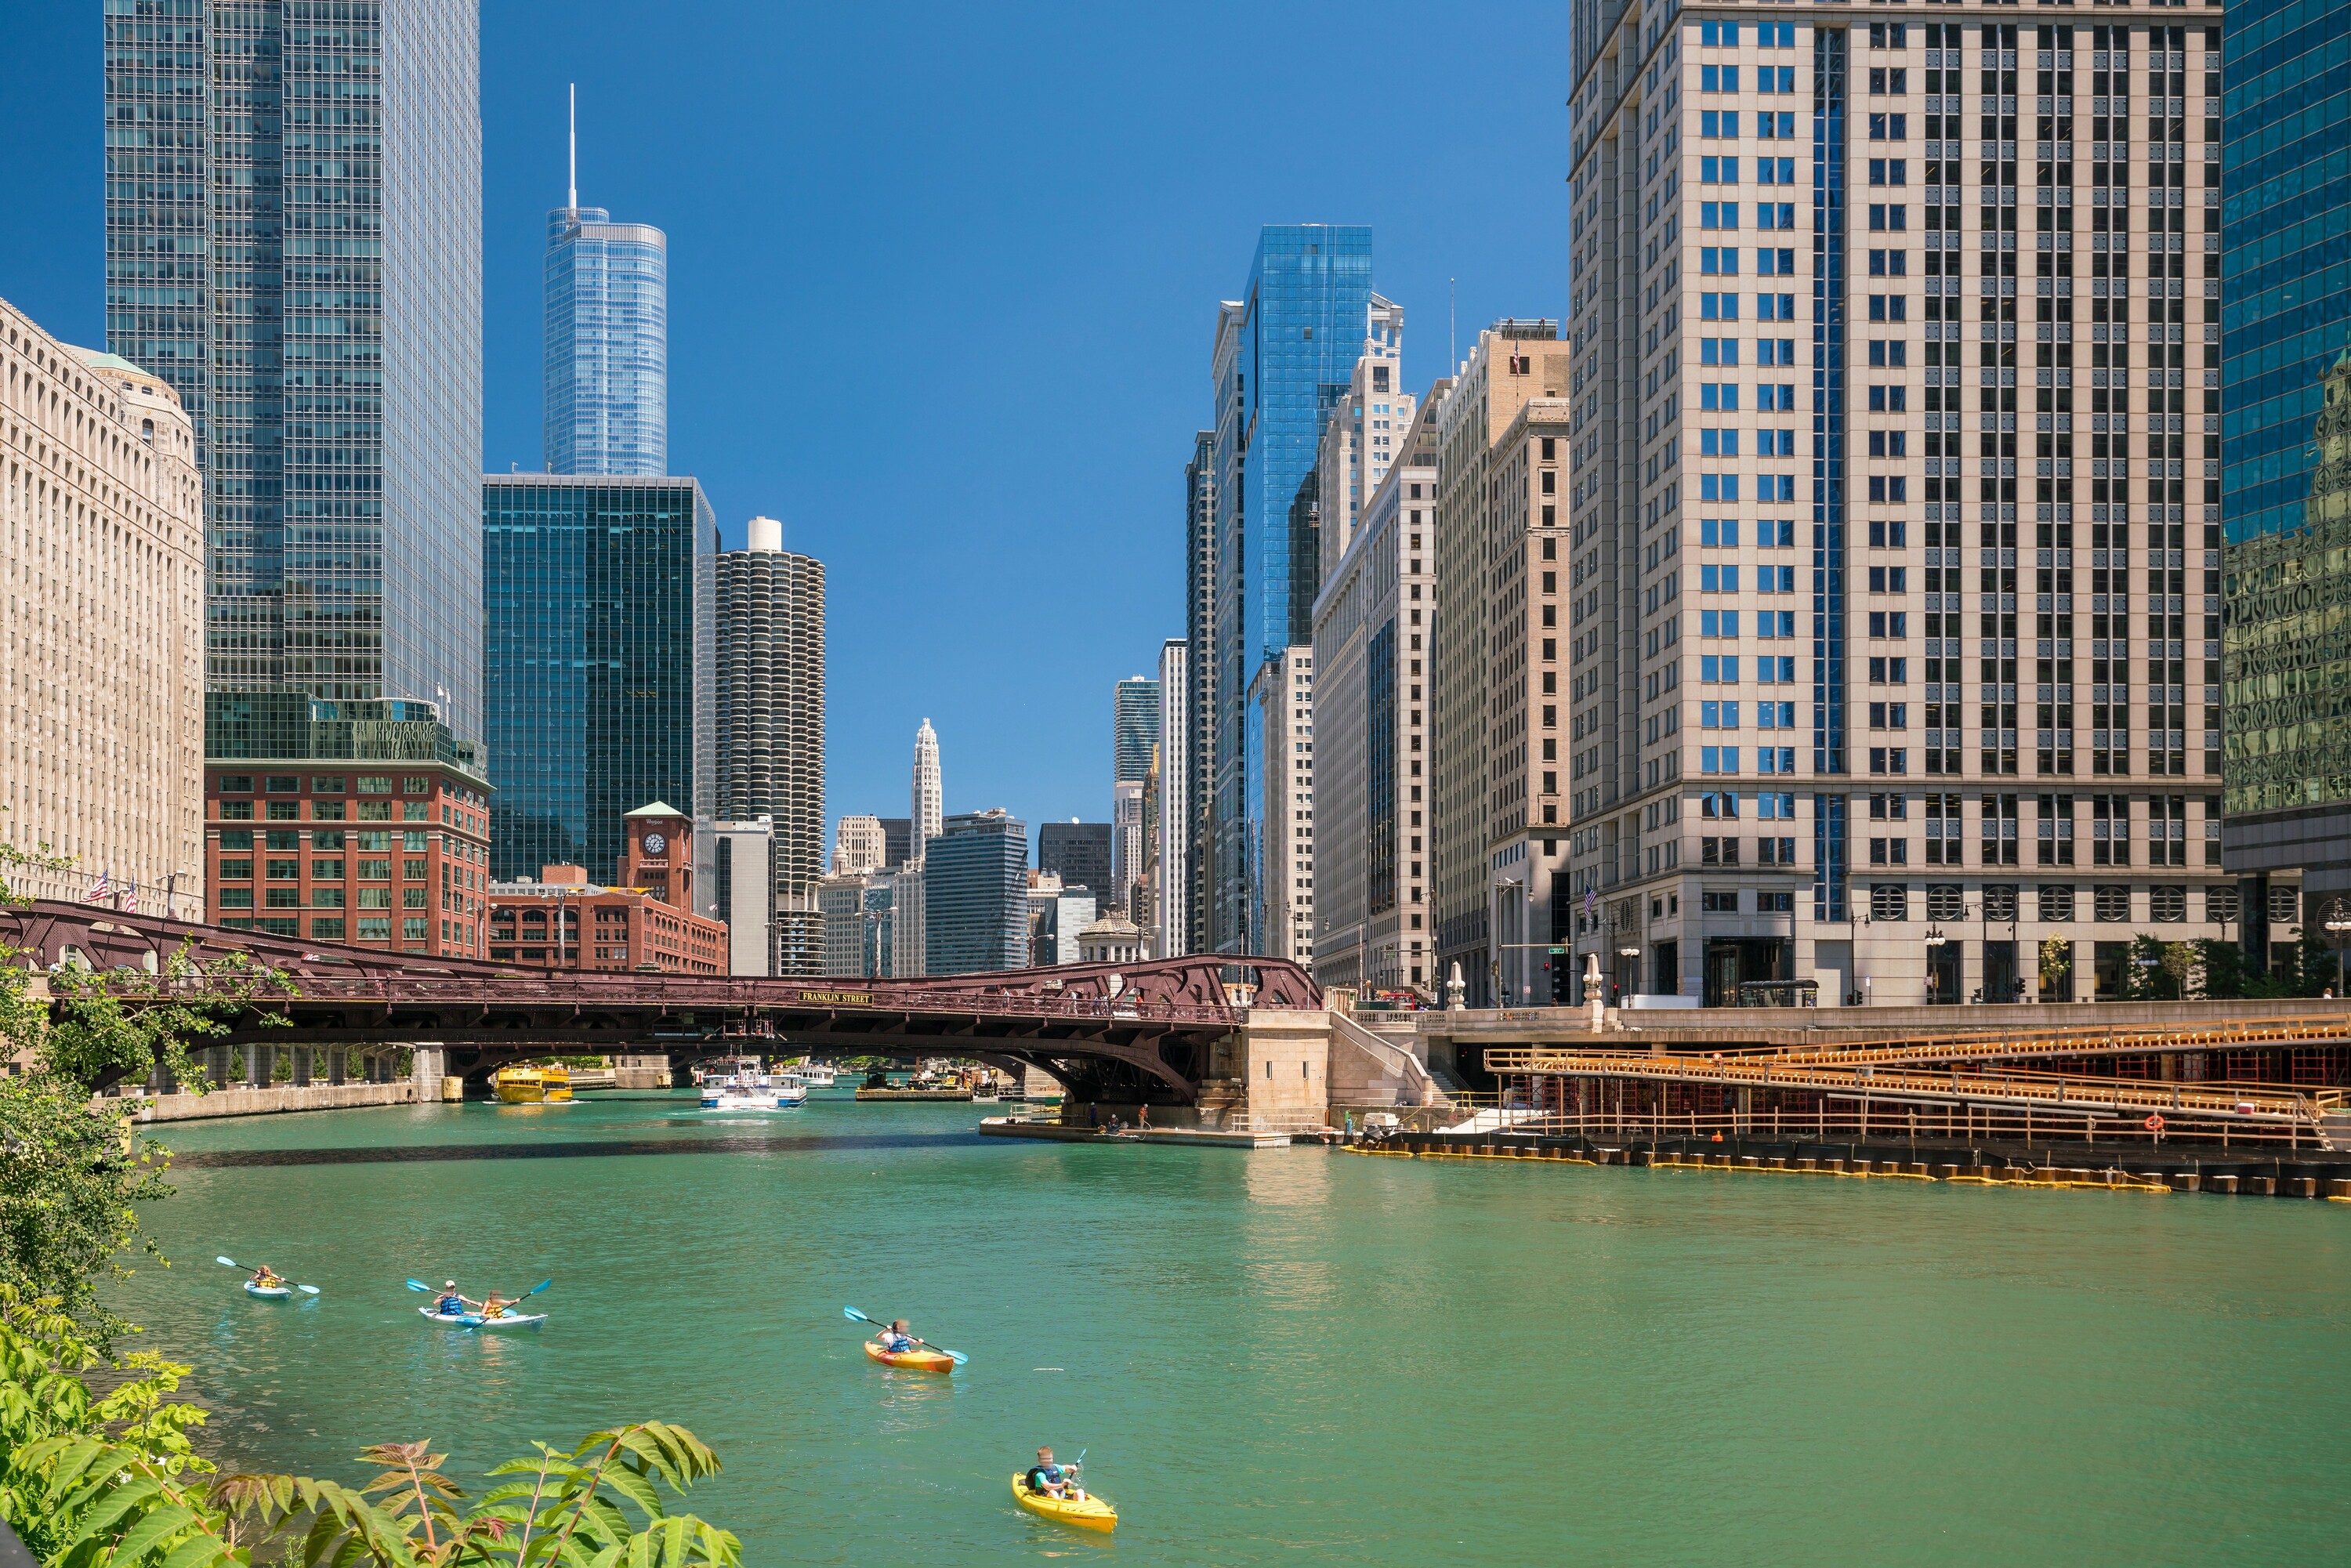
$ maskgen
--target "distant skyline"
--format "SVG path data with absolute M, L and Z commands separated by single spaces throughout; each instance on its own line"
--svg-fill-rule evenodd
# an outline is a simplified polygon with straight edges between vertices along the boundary
M 1567 14 L 1471 3 L 1442 13 L 1379 3 L 1336 30 L 1321 15 L 1224 5 L 1147 16 L 1065 7 L 990 15 L 936 5 L 885 14 L 720 5 L 653 12 L 605 1 L 506 0 L 486 9 L 483 39 L 486 471 L 540 463 L 541 293 L 547 213 L 566 199 L 566 84 L 580 83 L 580 186 L 591 201 L 670 236 L 670 466 L 701 478 L 733 549 L 757 513 L 783 518 L 786 547 L 826 562 L 831 597 L 830 813 L 904 811 L 908 738 L 927 713 L 946 755 L 946 812 L 1002 806 L 1029 821 L 1109 819 L 1111 764 L 1100 694 L 1184 632 L 1184 465 L 1211 412 L 1207 366 L 1217 303 L 1243 275 L 1265 222 L 1365 223 L 1376 238 L 1374 287 L 1412 314 L 1402 380 L 1416 392 L 1446 370 L 1449 278 L 1458 278 L 1458 341 L 1497 317 L 1565 314 Z M 1 294 L 65 340 L 104 345 L 101 23 L 98 6 L 0 6 L 0 53 L 14 68 L 1 107 Z M 1102 635 L 1056 642 L 1049 661 L 1003 633 L 1008 613 L 1082 605 Z M 1363 158 L 1364 84 L 1384 78 L 1413 109 Z

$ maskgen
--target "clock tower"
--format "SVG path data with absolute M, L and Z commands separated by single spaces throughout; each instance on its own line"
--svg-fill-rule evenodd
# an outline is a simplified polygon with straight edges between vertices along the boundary
M 643 889 L 660 901 L 680 910 L 692 912 L 693 846 L 691 819 L 664 803 L 657 801 L 627 813 L 624 821 L 626 838 L 618 876 L 621 887 Z

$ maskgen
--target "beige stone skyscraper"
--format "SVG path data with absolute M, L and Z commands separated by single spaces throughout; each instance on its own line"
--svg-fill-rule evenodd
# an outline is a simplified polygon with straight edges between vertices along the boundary
M 2133 988 L 2132 940 L 2221 936 L 2237 915 L 2237 888 L 2219 879 L 2220 22 L 2216 11 L 2005 10 L 1886 4 L 1855 15 L 1707 6 L 1614 20 L 1571 95 L 1573 413 L 1570 641 L 1573 944 L 1628 986 L 1736 1002 L 1745 988 L 1817 983 L 1822 1003 L 2117 997 Z
M 110 905 L 200 916 L 203 865 L 201 755 L 204 586 L 202 500 L 192 426 L 177 394 L 159 378 L 115 356 L 63 345 L 0 299 L 0 505 L 7 635 L 0 641 L 0 744 L 5 747 L 0 833 L 20 849 L 72 857 L 68 869 L 11 875 L 13 890 L 36 896 L 82 898 L 104 887 Z

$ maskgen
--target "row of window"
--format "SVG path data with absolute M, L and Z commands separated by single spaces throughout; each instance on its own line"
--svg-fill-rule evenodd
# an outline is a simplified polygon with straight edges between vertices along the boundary
M 348 789 L 346 776 L 312 776 L 309 782 L 310 793 L 324 795 L 393 793 L 393 779 L 387 776 L 359 776 L 355 790 Z M 253 776 L 218 775 L 214 779 L 215 794 L 256 794 Z M 262 793 L 272 794 L 301 793 L 303 781 L 299 776 L 265 776 Z M 402 776 L 400 793 L 412 796 L 430 794 L 433 780 L 429 776 Z M 470 798 L 467 791 L 451 789 L 452 798 Z
M 1792 95 L 1796 92 L 1796 68 L 1790 66 L 1758 66 L 1751 68 L 1755 92 L 1766 95 Z M 1736 93 L 1741 91 L 1742 67 L 1735 65 L 1705 65 L 1700 67 L 1699 90 L 1703 93 Z
M 1699 525 L 1699 541 L 1702 547 L 1738 547 L 1741 542 L 1741 524 L 1737 518 L 1701 518 Z M 1755 522 L 1753 543 L 1761 548 L 1792 548 L 1795 542 L 1794 520 L 1764 518 Z
M 1750 497 L 1742 497 L 1742 476 L 1738 475 L 1700 474 L 1699 478 L 1699 500 L 1710 503 L 1736 503 L 1747 498 L 1764 503 L 1793 502 L 1796 498 L 1794 476 L 1785 475 L 1755 476 L 1754 494 Z
M 264 908 L 300 908 L 306 904 L 319 909 L 340 909 L 346 906 L 345 889 L 339 887 L 312 887 L 308 899 L 302 898 L 300 888 L 265 888 Z M 356 889 L 350 905 L 362 909 L 392 909 L 391 888 L 361 888 Z M 223 888 L 217 890 L 219 906 L 225 910 L 255 908 L 253 888 Z M 410 887 L 403 889 L 400 906 L 410 909 L 428 908 L 427 888 Z
M 1699 635 L 1703 638 L 1736 638 L 1740 637 L 1742 615 L 1751 613 L 1757 636 L 1768 640 L 1786 639 L 1795 637 L 1795 612 L 1792 611 L 1761 610 L 1750 612 L 1737 610 L 1702 610 L 1699 613 Z
M 360 941 L 388 941 L 392 939 L 391 917 L 362 917 L 349 923 L 342 917 L 319 916 L 309 920 L 309 935 L 313 939 L 340 942 L 354 939 Z M 298 918 L 255 918 L 248 916 L 225 916 L 221 924 L 234 929 L 256 929 L 265 934 L 287 936 L 301 936 Z M 418 942 L 430 940 L 431 917 L 402 917 L 401 935 L 404 941 Z
M 1740 318 L 1741 297 L 1734 292 L 1706 292 L 1699 295 L 1700 319 L 1706 320 L 1738 321 Z M 1755 319 L 1790 321 L 1796 319 L 1795 297 L 1792 293 L 1763 293 L 1754 296 Z
M 360 851 L 389 851 L 396 847 L 414 854 L 425 852 L 428 835 L 418 831 L 403 831 L 396 835 L 391 831 L 367 831 L 315 830 L 308 835 L 312 850 L 322 851 L 350 849 Z M 253 830 L 223 829 L 217 835 L 223 852 L 250 852 L 256 847 Z M 298 831 L 269 830 L 266 831 L 264 848 L 269 851 L 294 851 L 299 849 L 303 836 Z M 395 836 L 401 841 L 395 847 Z
M 1710 684 L 1738 684 L 1741 681 L 1742 655 L 1704 654 L 1699 657 L 1700 682 Z M 1752 657 L 1753 678 L 1760 684 L 1792 684 L 1796 681 L 1795 660 L 1792 655 L 1761 655 Z
M 347 863 L 355 867 L 354 881 L 392 881 L 391 859 L 360 859 L 350 862 L 338 858 L 310 861 L 310 879 L 324 882 L 343 882 Z M 218 862 L 217 881 L 252 881 L 256 863 L 252 859 L 223 859 Z M 300 881 L 300 861 L 290 859 L 266 861 L 264 868 L 266 881 Z M 425 859 L 408 859 L 402 862 L 402 881 L 423 882 L 431 881 Z
M 1796 277 L 1795 252 L 1792 247 L 1775 248 L 1758 248 L 1755 252 L 1755 271 L 1757 276 Z M 1707 276 L 1740 276 L 1740 250 L 1737 247 L 1700 247 L 1700 274 Z
M 349 802 L 340 800 L 315 799 L 310 801 L 312 821 L 394 821 L 393 800 L 361 800 Z M 263 802 L 265 809 L 259 820 L 277 821 L 302 821 L 300 800 L 270 800 Z M 215 802 L 217 818 L 222 821 L 256 821 L 255 800 L 222 800 Z M 432 806 L 427 801 L 406 800 L 397 802 L 401 809 L 397 820 L 407 821 L 433 821 Z
M 1701 747 L 1700 751 L 1700 772 L 1705 775 L 1736 776 L 1742 772 L 1742 747 Z M 1792 774 L 1796 771 L 1795 747 L 1758 747 L 1753 749 L 1757 774 Z
M 1795 158 L 1763 156 L 1753 160 L 1756 183 L 1769 185 L 1794 185 L 1797 182 Z M 1700 158 L 1700 183 L 1736 185 L 1740 183 L 1742 159 L 1737 156 L 1707 156 Z
M 1749 706 L 1752 706 L 1755 727 L 1768 729 L 1792 729 L 1797 727 L 1793 703 L 1783 701 L 1759 701 L 1747 706 L 1737 700 L 1708 700 L 1700 703 L 1700 728 L 1734 729 L 1742 727 L 1742 708 Z
M 1738 383 L 1704 382 L 1699 384 L 1699 404 L 1702 412 L 1739 412 L 1740 408 L 1740 389 Z M 1765 383 L 1756 386 L 1756 409 L 1760 412 L 1796 412 L 1795 386 L 1791 383 Z
M 1743 28 L 1750 37 L 1754 47 L 1767 48 L 1792 48 L 1796 47 L 1796 25 L 1791 22 L 1765 22 L 1746 25 L 1736 21 L 1708 22 L 1700 23 L 1701 45 L 1705 47 L 1739 47 Z
M 1699 567 L 1699 591 L 1704 592 L 1739 592 L 1742 587 L 1742 566 L 1737 563 L 1708 563 Z M 1797 591 L 1794 566 L 1761 565 L 1754 568 L 1751 580 L 1754 591 L 1770 594 L 1792 594 Z
M 1741 228 L 1742 204 L 1736 202 L 1701 202 L 1699 205 L 1699 227 L 1704 230 L 1735 231 Z M 1754 228 L 1766 231 L 1793 231 L 1797 228 L 1795 203 L 1754 203 Z
M 1925 890 L 1925 918 L 1933 921 L 1959 921 L 1978 917 L 1968 905 L 1965 888 L 1961 884 L 1928 883 Z M 1870 886 L 1869 916 L 1874 923 L 1908 921 L 1911 888 L 1906 883 L 1872 883 Z M 2189 917 L 2189 885 L 2158 883 L 2148 886 L 2148 920 L 2158 923 L 2184 923 Z M 2092 918 L 2099 923 L 2121 923 L 2132 920 L 2132 887 L 2128 884 L 2099 884 L 2092 888 Z M 2077 919 L 2076 888 L 2070 884 L 2043 884 L 2037 888 L 2036 919 L 2044 923 L 2068 923 Z M 2214 923 L 2233 922 L 2237 916 L 2237 889 L 2214 886 L 2205 888 L 2206 921 Z M 2017 920 L 2018 888 L 2006 887 L 2001 910 L 1991 908 L 1995 889 L 1985 886 L 1981 918 L 1991 923 Z
M 1698 340 L 1701 365 L 1712 367 L 1736 367 L 1741 364 L 1741 340 L 1733 338 L 1702 338 Z M 1771 367 L 1792 367 L 1797 363 L 1794 340 L 1759 339 L 1754 345 L 1756 365 Z
M 1760 140 L 1793 141 L 1796 136 L 1796 116 L 1793 110 L 1754 110 L 1755 133 Z M 1736 139 L 1740 136 L 1741 110 L 1708 110 L 1700 112 L 1700 136 L 1705 139 Z

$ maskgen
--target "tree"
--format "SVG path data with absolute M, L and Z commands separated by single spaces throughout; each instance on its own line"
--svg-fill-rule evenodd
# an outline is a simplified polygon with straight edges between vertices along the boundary
M 2242 948 L 2237 942 L 2228 939 L 2202 938 L 2194 942 L 2202 982 L 2193 994 L 2206 1000 L 2241 998 L 2246 994 Z

